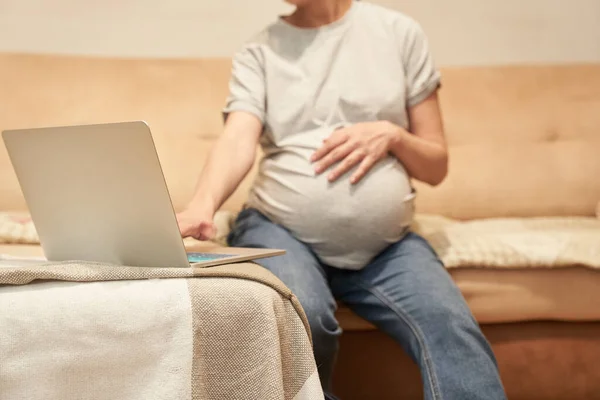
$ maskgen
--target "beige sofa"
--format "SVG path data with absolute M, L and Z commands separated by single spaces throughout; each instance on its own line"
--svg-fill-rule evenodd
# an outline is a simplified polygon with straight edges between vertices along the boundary
M 446 182 L 436 189 L 417 184 L 419 217 L 414 227 L 426 235 L 438 250 L 493 345 L 510 399 L 600 399 L 600 253 L 600 223 L 595 217 L 600 191 L 600 65 L 453 68 L 443 70 L 442 104 L 451 157 L 450 173 Z M 0 112 L 0 129 L 145 119 L 151 127 L 175 208 L 180 209 L 190 197 L 205 155 L 222 129 L 220 109 L 226 95 L 230 64 L 228 59 L 183 60 L 131 60 L 0 54 L 0 91 L 3 97 Z M 420 399 L 420 380 L 417 369 L 392 341 L 341 306 L 338 315 L 345 330 L 335 380 L 336 393 L 344 399 Z M 0 145 L 0 212 L 27 212 L 25 204 L 4 147 Z M 241 207 L 252 178 L 248 178 L 223 209 L 235 211 Z M 0 253 L 24 254 L 40 252 L 36 245 L 0 244 Z

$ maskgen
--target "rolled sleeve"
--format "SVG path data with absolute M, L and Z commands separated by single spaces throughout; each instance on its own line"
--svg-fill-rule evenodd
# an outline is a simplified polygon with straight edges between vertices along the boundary
M 266 116 L 265 84 L 264 69 L 260 49 L 255 46 L 248 46 L 237 52 L 233 59 L 231 76 L 229 84 L 229 92 L 223 112 L 224 121 L 229 114 L 236 111 L 244 111 L 252 114 L 258 117 L 263 124 Z
M 437 90 L 441 84 L 441 76 L 435 65 L 429 49 L 428 39 L 421 27 L 417 22 L 413 21 L 406 33 L 404 60 L 407 84 L 407 105 L 411 107 L 423 101 Z

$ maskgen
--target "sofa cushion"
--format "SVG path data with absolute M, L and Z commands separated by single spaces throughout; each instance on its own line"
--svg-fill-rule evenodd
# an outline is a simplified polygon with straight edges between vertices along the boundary
M 456 268 L 448 271 L 461 291 L 477 321 L 482 324 L 509 323 L 529 321 L 600 321 L 600 272 L 586 268 L 536 269 L 528 268 L 505 270 L 473 268 Z M 340 305 L 337 316 L 344 330 L 373 330 L 374 326 L 354 314 L 347 307 Z
M 449 68 L 442 70 L 443 89 L 440 93 L 445 126 L 450 152 L 450 170 L 447 180 L 436 189 L 418 183 L 417 208 L 419 212 L 441 214 L 462 220 L 481 218 L 551 216 L 593 216 L 600 194 L 600 179 L 592 177 L 600 175 L 600 112 L 600 65 L 528 66 Z
M 163 170 L 175 208 L 181 209 L 191 196 L 202 164 L 215 139 L 221 132 L 223 123 L 220 111 L 225 100 L 231 63 L 230 59 L 173 60 L 162 59 L 142 60 L 40 55 L 0 54 L 0 89 L 6 96 L 0 108 L 0 130 L 11 129 L 144 120 L 150 125 Z M 25 210 L 26 206 L 4 145 L 0 143 L 0 211 Z M 237 209 L 246 196 L 248 181 L 243 186 L 230 201 Z
M 600 143 L 600 64 L 555 66 L 446 68 L 442 70 L 443 87 L 440 94 L 450 152 L 450 172 L 447 180 L 439 187 L 434 189 L 418 184 L 417 208 L 420 213 L 440 214 L 460 219 L 557 215 L 593 216 L 600 194 L 600 158 L 597 151 Z M 145 119 L 151 127 L 175 209 L 183 207 L 191 196 L 203 161 L 222 129 L 221 109 L 225 100 L 231 63 L 229 59 L 170 60 L 140 59 L 135 60 L 41 55 L 0 54 L 0 90 L 8 96 L 0 108 L 0 129 L 23 128 Z M 25 210 L 25 204 L 4 147 L 0 144 L 0 210 Z M 239 211 L 253 178 L 252 173 L 227 203 L 226 209 Z

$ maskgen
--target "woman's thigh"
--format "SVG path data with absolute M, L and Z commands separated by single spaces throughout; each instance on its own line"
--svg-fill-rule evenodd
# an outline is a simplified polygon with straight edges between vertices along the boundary
M 307 314 L 331 314 L 332 319 L 336 307 L 336 303 L 329 287 L 326 269 L 319 261 L 312 251 L 303 243 L 299 241 L 285 228 L 272 222 L 259 212 L 253 209 L 247 209 L 241 212 L 228 239 L 230 245 L 236 247 L 265 248 L 285 249 L 286 255 L 256 260 L 255 262 L 263 266 L 279 278 L 285 285 L 289 287 L 299 300 Z

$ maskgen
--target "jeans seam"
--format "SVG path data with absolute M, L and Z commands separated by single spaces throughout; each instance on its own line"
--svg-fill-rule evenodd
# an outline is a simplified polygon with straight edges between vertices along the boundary
M 439 390 L 439 386 L 437 377 L 431 363 L 431 358 L 429 349 L 424 340 L 424 335 L 416 324 L 412 320 L 409 316 L 401 307 L 397 306 L 394 302 L 389 300 L 385 294 L 372 286 L 364 283 L 359 277 L 354 284 L 368 291 L 393 311 L 400 319 L 404 321 L 413 333 L 417 340 L 424 354 L 425 369 L 427 369 L 429 377 L 429 385 L 433 393 L 434 399 L 441 400 L 441 396 Z

